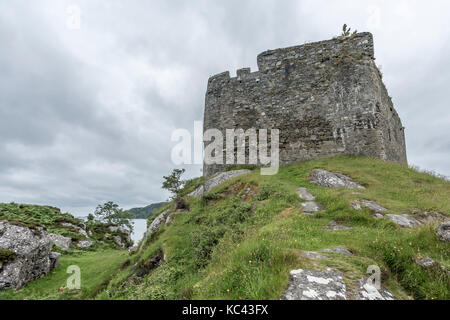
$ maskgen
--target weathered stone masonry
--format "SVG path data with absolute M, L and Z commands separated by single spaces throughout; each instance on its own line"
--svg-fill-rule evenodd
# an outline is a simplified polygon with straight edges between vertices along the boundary
M 250 72 L 250 68 L 239 69 L 236 77 L 230 78 L 229 71 L 211 77 L 208 82 L 204 118 L 204 130 L 215 128 L 221 130 L 225 136 L 225 129 L 280 129 L 280 163 L 285 164 L 304 160 L 341 154 L 359 154 L 405 164 L 407 164 L 404 129 L 381 78 L 381 74 L 375 64 L 373 38 L 371 33 L 360 33 L 346 38 L 340 37 L 325 41 L 263 52 L 257 58 L 259 72 Z M 208 165 L 204 164 L 204 175 L 208 176 L 223 169 L 223 165 Z

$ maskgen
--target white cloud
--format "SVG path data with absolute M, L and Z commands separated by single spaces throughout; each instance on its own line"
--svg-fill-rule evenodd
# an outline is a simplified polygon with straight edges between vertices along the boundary
M 236 69 L 250 66 L 255 71 L 257 54 L 266 50 L 326 39 L 338 34 L 343 23 L 361 31 L 370 31 L 374 33 L 377 63 L 383 66 L 384 79 L 406 129 L 409 162 L 450 176 L 447 160 L 450 156 L 450 116 L 446 95 L 450 80 L 450 4 L 446 1 L 341 1 L 206 1 L 168 1 L 50 0 L 32 1 L 18 0 L 13 3 L 0 3 L 0 42 L 5 50 L 0 51 L 0 181 L 0 201 L 29 202 L 54 205 L 75 213 L 86 214 L 102 201 L 114 200 L 124 207 L 142 205 L 166 199 L 167 195 L 160 187 L 162 176 L 171 170 L 171 132 L 178 127 L 192 130 L 194 120 L 202 120 L 205 89 L 209 76 L 227 70 L 234 74 Z M 80 30 L 67 28 L 67 6 L 77 4 L 81 10 Z M 200 175 L 200 165 L 187 168 L 189 176 Z

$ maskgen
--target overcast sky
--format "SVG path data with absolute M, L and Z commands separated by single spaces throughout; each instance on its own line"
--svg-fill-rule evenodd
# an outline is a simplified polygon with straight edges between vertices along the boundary
M 450 176 L 450 3 L 446 1 L 252 1 L 236 0 L 206 1 L 102 0 L 71 1 L 57 0 L 0 0 L 0 201 L 54 205 L 77 215 L 87 215 L 97 204 L 111 200 L 126 208 L 141 206 L 166 199 L 169 195 L 160 188 L 163 175 L 169 173 L 174 166 L 171 161 L 171 132 L 177 128 L 193 129 L 193 121 L 203 119 L 204 97 L 209 76 L 228 70 L 234 75 L 237 68 L 247 67 L 256 70 L 256 57 L 261 51 L 328 39 L 339 34 L 343 23 L 362 31 L 370 31 L 374 34 L 376 62 L 382 66 L 383 78 L 406 130 L 408 160 L 410 164 Z M 81 24 L 78 30 L 70 8 L 72 4 L 81 8 Z M 200 166 L 187 167 L 189 177 L 201 175 Z

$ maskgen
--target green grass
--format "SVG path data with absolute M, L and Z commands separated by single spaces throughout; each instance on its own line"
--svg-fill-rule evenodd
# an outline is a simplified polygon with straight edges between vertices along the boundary
M 31 282 L 17 291 L 13 290 L 0 291 L 0 300 L 40 300 L 81 299 L 92 299 L 102 290 L 108 285 L 109 281 L 113 277 L 128 258 L 128 254 L 126 251 L 112 250 L 92 252 L 83 252 L 71 255 L 66 255 L 61 257 L 60 265 L 49 274 L 37 280 Z M 68 267 L 72 265 L 76 265 L 80 267 L 81 273 L 81 290 L 66 290 L 61 293 L 60 288 L 65 287 L 68 279 L 71 275 L 66 272 Z
M 344 273 L 347 284 L 351 288 L 356 280 L 367 276 L 366 271 L 369 265 L 378 265 L 383 273 L 382 285 L 392 291 L 397 299 L 450 299 L 450 288 L 448 275 L 438 270 L 425 270 L 414 264 L 413 257 L 428 256 L 449 267 L 450 247 L 436 238 L 433 225 L 412 229 L 403 229 L 384 219 L 375 219 L 366 208 L 356 212 L 350 205 L 350 200 L 363 199 L 373 200 L 388 209 L 390 213 L 404 213 L 414 209 L 440 212 L 450 216 L 450 183 L 446 180 L 399 165 L 361 157 L 337 157 L 310 161 L 282 167 L 276 176 L 261 176 L 258 169 L 250 174 L 236 178 L 212 190 L 201 199 L 187 199 L 192 211 L 185 213 L 177 212 L 173 224 L 163 228 L 145 244 L 144 249 L 131 257 L 131 265 L 148 261 L 161 249 L 168 260 L 143 276 L 136 276 L 131 266 L 123 270 L 98 297 L 108 299 L 278 299 L 286 288 L 290 270 L 300 268 L 318 268 L 335 267 Z M 313 168 L 321 168 L 345 174 L 365 185 L 366 190 L 328 189 L 311 184 L 306 177 Z M 306 187 L 327 210 L 311 216 L 301 215 L 301 201 L 295 192 L 300 185 Z M 335 247 L 339 245 L 346 246 L 356 254 L 351 257 L 333 254 L 330 260 L 311 261 L 298 255 L 303 250 L 318 250 Z M 352 229 L 332 232 L 323 229 L 332 219 L 352 227 Z M 253 193 L 250 197 L 246 192 L 250 187 Z
M 160 212 L 169 209 L 175 218 L 169 226 L 164 226 L 145 243 L 142 250 L 131 255 L 115 251 L 95 252 L 63 257 L 61 266 L 50 275 L 31 283 L 17 292 L 0 292 L 0 298 L 33 299 L 219 299 L 279 299 L 288 285 L 289 270 L 301 268 L 325 269 L 331 267 L 341 271 L 349 288 L 354 288 L 356 280 L 369 275 L 365 273 L 369 265 L 378 265 L 382 272 L 382 286 L 391 291 L 397 299 L 450 299 L 450 282 L 448 274 L 437 268 L 425 270 L 414 263 L 414 258 L 428 256 L 450 269 L 450 244 L 439 241 L 434 232 L 436 225 L 428 225 L 412 229 L 401 228 L 386 219 L 375 219 L 367 208 L 357 211 L 350 206 L 350 201 L 360 199 L 372 200 L 388 209 L 388 213 L 405 213 L 413 210 L 438 211 L 450 217 L 450 181 L 400 165 L 361 157 L 349 156 L 315 160 L 282 167 L 276 176 L 260 176 L 258 168 L 249 174 L 235 178 L 217 187 L 199 199 L 186 198 L 190 212 L 174 211 L 173 204 L 167 204 L 151 217 L 150 222 Z M 321 168 L 347 175 L 365 185 L 365 190 L 329 189 L 311 184 L 308 180 L 308 173 L 315 168 Z M 81 292 L 58 293 L 67 278 L 66 267 L 72 264 L 82 265 L 84 286 Z M 304 215 L 296 189 L 301 186 L 306 187 L 326 209 L 314 215 Z M 311 261 L 300 256 L 301 251 L 333 248 L 340 245 L 350 248 L 354 256 L 325 253 L 332 259 Z M 334 232 L 323 230 L 333 219 L 353 228 Z M 191 192 L 202 180 L 190 181 L 188 188 Z M 156 257 L 165 257 L 158 266 Z

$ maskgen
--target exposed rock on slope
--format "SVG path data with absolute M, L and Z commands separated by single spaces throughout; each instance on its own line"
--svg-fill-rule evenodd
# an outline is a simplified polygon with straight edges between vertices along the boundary
M 342 276 L 338 273 L 334 272 L 327 272 L 312 270 L 307 270 L 299 269 L 290 271 L 290 283 L 281 300 L 346 300 L 346 286 Z
M 54 242 L 54 244 L 63 250 L 68 250 L 72 242 L 72 239 L 68 237 L 65 237 L 61 235 L 57 234 L 49 234 L 50 239 Z
M 322 169 L 315 169 L 310 172 L 310 182 L 317 185 L 330 188 L 339 188 L 360 189 L 365 189 L 364 187 L 350 178 L 342 174 L 330 172 Z
M 436 232 L 438 236 L 440 239 L 441 240 L 445 242 L 450 242 L 450 221 L 448 222 L 443 223 L 437 228 Z
M 160 227 L 165 220 L 167 213 L 168 215 L 169 210 L 165 210 L 165 211 L 158 215 L 152 222 L 145 233 L 142 241 L 141 244 L 140 249 L 144 245 L 151 236 L 154 233 L 159 230 Z
M 36 229 L 31 229 L 25 226 L 15 225 L 5 221 L 0 221 L 0 248 L 15 252 L 16 258 L 12 261 L 6 262 L 0 269 L 0 290 L 9 289 L 18 289 L 30 281 L 47 274 L 52 268 L 56 266 L 59 260 L 58 255 L 54 255 L 51 251 L 53 243 L 47 231 L 42 227 L 36 227 Z
M 231 179 L 251 172 L 250 170 L 235 170 L 233 171 L 229 171 L 218 173 L 213 176 L 206 181 L 204 185 L 199 187 L 188 195 L 189 196 L 195 197 L 199 197 L 205 193 L 208 192 L 215 187 Z
M 393 296 L 390 292 L 383 288 L 378 289 L 374 286 L 368 283 L 366 279 L 361 279 L 356 282 L 356 293 L 347 286 L 341 273 L 337 271 L 330 269 L 326 271 L 308 270 L 299 269 L 290 271 L 290 282 L 288 287 L 281 299 L 284 300 L 344 300 L 356 298 L 358 300 L 393 300 Z

